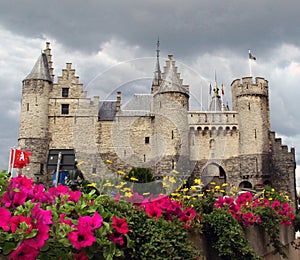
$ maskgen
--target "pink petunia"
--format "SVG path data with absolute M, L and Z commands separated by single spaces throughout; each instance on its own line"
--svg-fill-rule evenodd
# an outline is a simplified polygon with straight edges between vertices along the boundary
M 120 236 L 116 236 L 115 234 L 111 233 L 108 237 L 108 239 L 118 245 L 123 245 L 124 243 L 124 241 L 122 237 Z
M 85 254 L 81 252 L 82 253 L 76 254 L 73 255 L 73 259 L 80 260 L 88 260 L 88 258 Z
M 22 242 L 17 249 L 13 251 L 10 255 L 10 259 L 15 260 L 32 260 L 36 259 L 36 258 L 39 254 L 39 250 L 23 242 Z
M 0 227 L 5 231 L 9 231 L 10 227 L 9 229 L 9 224 L 11 216 L 12 213 L 6 209 L 1 207 L 0 208 Z
M 33 229 L 32 220 L 30 217 L 25 217 L 21 215 L 19 215 L 11 217 L 10 221 L 11 229 L 12 233 L 15 233 L 17 229 L 21 230 L 22 229 L 20 227 L 21 223 L 25 223 L 27 227 L 26 231 L 25 229 L 25 234 L 30 234 L 31 230 Z
M 126 218 L 119 218 L 115 216 L 112 219 L 112 228 L 114 229 L 121 234 L 125 234 L 129 232 L 129 228 L 128 227 Z
M 153 204 L 152 203 L 150 204 L 146 204 L 145 210 L 147 215 L 150 217 L 153 217 L 157 219 L 162 215 L 162 210 Z
M 90 230 L 84 230 L 78 231 L 80 230 L 77 230 L 70 232 L 67 236 L 69 240 L 74 247 L 75 249 L 80 250 L 83 248 L 90 246 L 92 246 L 93 243 L 96 242 L 96 239 L 92 231 Z

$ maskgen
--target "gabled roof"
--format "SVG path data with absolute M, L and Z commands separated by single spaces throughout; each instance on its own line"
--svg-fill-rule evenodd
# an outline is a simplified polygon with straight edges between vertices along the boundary
M 189 95 L 188 91 L 184 88 L 182 84 L 182 80 L 180 77 L 180 73 L 177 72 L 177 67 L 175 66 L 175 62 L 172 58 L 172 55 L 169 55 L 168 59 L 166 62 L 166 66 L 164 67 L 164 71 L 162 75 L 162 81 L 157 93 L 175 92 L 184 93 L 185 95 Z
M 45 80 L 51 82 L 52 82 L 52 79 L 50 75 L 48 63 L 47 57 L 45 53 L 42 53 L 38 59 L 29 75 L 25 78 L 25 80 L 34 79 L 38 79 Z

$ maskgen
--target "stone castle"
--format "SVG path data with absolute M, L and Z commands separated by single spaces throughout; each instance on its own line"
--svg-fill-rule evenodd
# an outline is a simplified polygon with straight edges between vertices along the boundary
M 116 100 L 100 100 L 97 96 L 89 98 L 71 64 L 67 63 L 60 76 L 54 81 L 50 43 L 46 43 L 46 48 L 37 61 L 29 75 L 23 80 L 20 125 L 18 143 L 20 148 L 33 152 L 31 163 L 22 170 L 23 174 L 44 179 L 50 179 L 57 160 L 57 155 L 60 150 L 63 154 L 62 167 L 66 169 L 73 167 L 73 162 L 70 158 L 85 162 L 82 166 L 83 171 L 99 176 L 120 170 L 127 171 L 133 166 L 150 167 L 157 178 L 168 174 L 174 170 L 188 175 L 190 179 L 202 177 L 203 182 L 214 181 L 218 183 L 226 182 L 241 188 L 254 188 L 268 183 L 278 190 L 286 191 L 295 199 L 295 151 L 282 144 L 281 138 L 275 138 L 275 132 L 271 131 L 268 86 L 268 81 L 263 78 L 246 77 L 234 80 L 231 85 L 232 97 L 232 110 L 223 104 L 222 91 L 215 85 L 207 111 L 189 111 L 189 85 L 184 85 L 176 66 L 173 56 L 169 55 L 162 72 L 159 63 L 159 50 L 157 50 L 157 60 L 150 94 L 134 95 L 130 101 L 123 106 L 121 92 L 116 92 Z

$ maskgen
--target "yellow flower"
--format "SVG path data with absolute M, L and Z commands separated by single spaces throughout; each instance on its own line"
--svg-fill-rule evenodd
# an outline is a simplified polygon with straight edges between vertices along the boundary
M 225 190 L 220 190 L 220 192 L 225 193 Z
M 181 196 L 180 193 L 171 193 L 171 195 L 175 197 L 175 196 L 180 197 Z
M 123 192 L 130 191 L 131 191 L 131 188 L 123 188 L 121 191 Z
M 175 170 L 172 170 L 173 173 L 178 174 L 179 174 L 179 172 Z
M 215 186 L 215 190 L 218 191 L 220 188 L 220 186 Z
M 285 198 L 286 201 L 289 201 L 289 196 L 286 195 Z
M 194 182 L 195 183 L 199 185 L 201 185 L 202 184 L 200 179 L 195 179 Z
M 217 183 L 214 182 L 210 182 L 211 185 L 215 185 Z
M 172 183 L 176 183 L 176 181 L 174 177 L 169 177 L 169 181 Z
M 223 183 L 222 186 L 224 187 L 228 186 L 228 183 Z
M 183 198 L 186 199 L 190 199 L 192 197 L 188 195 L 184 195 Z
M 142 194 L 145 196 L 151 194 L 149 193 L 151 192 L 146 192 Z
M 168 178 L 168 176 L 164 176 L 163 179 L 163 181 L 166 181 Z
M 131 197 L 132 195 L 132 193 L 130 192 L 125 192 L 125 197 Z
M 113 184 L 108 181 L 102 186 L 110 187 L 115 185 L 113 185 Z
M 190 189 L 187 188 L 183 188 L 182 190 L 181 188 L 181 191 L 186 192 Z
M 97 176 L 98 175 L 94 173 L 90 174 L 93 176 Z
M 124 175 L 126 173 L 122 171 L 120 171 L 116 172 L 120 175 Z
M 198 189 L 194 186 L 192 186 L 191 185 L 190 190 L 194 190 L 194 191 Z
M 87 185 L 87 186 L 96 187 L 96 183 L 90 183 L 88 184 Z
M 270 197 L 270 198 L 267 199 L 270 200 L 270 201 L 274 199 Z
M 202 193 L 197 196 L 199 197 L 203 197 L 204 195 L 204 193 Z
M 138 181 L 138 179 L 133 177 L 131 177 L 130 180 L 133 181 Z
M 112 163 L 112 161 L 108 159 L 105 161 L 110 164 Z
M 206 192 L 211 192 L 211 190 L 206 190 Z

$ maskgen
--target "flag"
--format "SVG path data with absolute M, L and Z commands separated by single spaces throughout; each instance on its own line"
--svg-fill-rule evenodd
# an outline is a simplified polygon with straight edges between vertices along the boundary
M 222 83 L 222 85 L 221 92 L 223 96 L 224 94 L 224 87 Z
M 249 59 L 256 60 L 256 57 L 252 55 L 250 49 L 249 51 Z
M 24 150 L 12 149 L 10 160 L 10 162 L 12 166 L 12 168 L 22 168 L 26 166 L 26 165 L 30 163 L 29 155 L 30 157 L 32 154 L 32 152 L 26 151 Z

